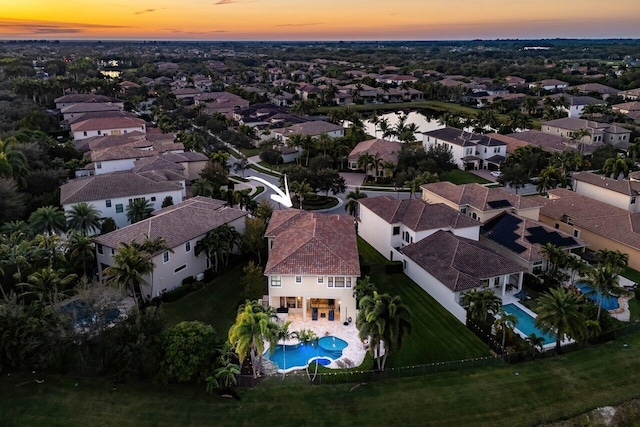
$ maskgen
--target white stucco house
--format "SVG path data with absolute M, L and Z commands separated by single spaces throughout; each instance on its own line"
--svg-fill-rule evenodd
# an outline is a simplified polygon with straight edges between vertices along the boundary
M 402 255 L 398 252 L 401 248 L 423 239 L 439 230 L 451 231 L 453 234 L 474 240 L 478 240 L 481 223 L 442 203 L 436 204 L 430 204 L 418 199 L 405 199 L 401 200 L 386 196 L 379 197 L 359 199 L 358 234 L 386 258 L 392 261 L 402 260 Z
M 73 180 L 61 186 L 60 195 L 60 203 L 66 213 L 75 205 L 82 202 L 93 205 L 100 213 L 103 218 L 112 217 L 118 227 L 126 227 L 129 223 L 126 216 L 126 207 L 134 200 L 143 198 L 150 202 L 154 210 L 159 210 L 164 199 L 170 195 L 175 205 L 182 202 L 184 194 L 184 181 L 171 181 L 155 176 L 128 172 L 92 176 Z
M 352 217 L 342 215 L 315 213 L 293 210 L 274 211 L 265 234 L 268 244 L 269 257 L 264 273 L 268 280 L 268 296 L 270 305 L 301 316 L 303 320 L 323 318 L 336 321 L 347 322 L 356 318 L 356 300 L 353 293 L 360 271 L 355 226 Z
M 316 138 L 323 134 L 333 138 L 344 137 L 345 131 L 342 126 L 323 121 L 311 121 L 302 123 L 295 124 L 289 127 L 273 130 L 276 139 L 286 145 L 289 138 L 294 135 L 309 136 L 313 138 Z
M 94 238 L 100 281 L 105 280 L 104 269 L 114 264 L 114 255 L 122 243 L 143 242 L 146 238 L 153 239 L 162 237 L 171 251 L 162 251 L 153 255 L 152 260 L 155 267 L 151 274 L 144 276 L 147 285 L 142 285 L 142 297 L 147 300 L 156 297 L 181 285 L 183 280 L 188 277 L 195 277 L 209 268 L 209 261 L 204 253 L 195 256 L 195 246 L 208 232 L 226 224 L 233 227 L 241 234 L 244 230 L 244 218 L 248 212 L 228 207 L 224 201 L 201 197 L 195 197 L 155 212 L 152 217 L 104 235 Z
M 640 212 L 640 181 L 632 179 L 615 179 L 607 177 L 590 172 L 579 172 L 572 175 L 573 182 L 572 187 L 575 192 L 588 197 L 635 213 Z
M 89 114 L 84 115 L 70 124 L 71 134 L 74 140 L 81 140 L 91 137 L 107 135 L 119 135 L 138 131 L 139 132 L 146 133 L 146 122 L 132 115 L 124 113 L 120 113 L 117 115 L 111 115 L 103 117 L 90 117 L 86 118 Z
M 467 132 L 461 129 L 449 127 L 448 127 L 427 132 L 423 134 L 423 145 L 425 149 L 435 146 L 443 146 L 447 148 L 451 151 L 454 163 L 462 170 L 473 169 L 488 169 L 497 170 L 504 161 L 507 154 L 507 145 L 504 141 L 485 135 Z

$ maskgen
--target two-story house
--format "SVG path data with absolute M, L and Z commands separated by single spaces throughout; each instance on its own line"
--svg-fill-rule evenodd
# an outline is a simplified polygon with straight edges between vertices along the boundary
M 573 139 L 577 131 L 587 131 L 588 133 L 581 137 L 579 141 L 586 144 L 600 146 L 608 143 L 621 150 L 626 150 L 630 145 L 630 141 L 631 131 L 619 125 L 603 123 L 582 119 L 567 117 L 554 120 L 542 122 L 541 127 L 542 132 L 559 136 Z
M 356 318 L 356 300 L 353 293 L 360 271 L 355 225 L 352 217 L 332 214 L 313 213 L 295 210 L 274 211 L 265 233 L 268 243 L 269 258 L 264 272 L 268 279 L 268 289 L 269 305 L 287 310 L 289 314 L 300 315 L 303 320 L 323 318 L 345 322 Z
M 156 297 L 181 285 L 183 280 L 188 277 L 196 277 L 210 267 L 210 261 L 203 252 L 195 256 L 195 245 L 206 236 L 208 232 L 226 224 L 233 227 L 240 233 L 244 231 L 244 218 L 248 212 L 226 206 L 224 201 L 201 197 L 194 197 L 183 202 L 154 212 L 152 217 L 128 226 L 94 238 L 100 281 L 107 279 L 104 274 L 105 268 L 115 265 L 114 256 L 122 244 L 141 243 L 147 239 L 154 240 L 162 237 L 170 250 L 162 250 L 151 255 L 154 266 L 152 273 L 142 276 L 146 283 L 142 285 L 142 298 L 146 300 Z
M 633 212 L 640 212 L 640 181 L 625 179 L 614 179 L 590 172 L 579 172 L 572 175 L 573 184 L 572 187 L 575 192 L 599 201 Z
M 112 115 L 104 117 L 88 117 L 89 114 L 82 115 L 77 121 L 70 123 L 71 133 L 74 140 L 80 140 L 95 136 L 110 135 L 119 135 L 137 131 L 144 133 L 146 132 L 146 125 L 145 121 L 129 114 L 123 113 L 119 113 L 119 115 Z M 113 114 L 114 112 L 106 112 Z
M 382 160 L 387 163 L 391 163 L 397 165 L 399 155 L 403 146 L 400 142 L 381 139 L 373 139 L 359 142 L 349 154 L 347 158 L 348 162 L 348 168 L 352 170 L 359 170 L 358 161 L 363 154 L 368 154 Z M 384 176 L 384 165 L 379 165 L 375 171 L 370 170 L 371 175 L 378 176 Z M 371 165 L 369 169 L 373 169 L 375 166 Z
M 445 146 L 451 151 L 454 163 L 462 170 L 473 169 L 498 169 L 505 159 L 507 150 L 507 143 L 485 135 L 467 132 L 461 129 L 449 127 L 448 127 L 427 132 L 423 134 L 423 146 L 427 149 L 433 146 Z
M 323 121 L 309 121 L 311 122 L 298 123 L 291 126 L 279 129 L 275 129 L 273 133 L 279 142 L 286 145 L 291 136 L 296 135 L 309 136 L 313 138 L 316 138 L 323 134 L 333 138 L 343 137 L 345 131 L 342 126 Z

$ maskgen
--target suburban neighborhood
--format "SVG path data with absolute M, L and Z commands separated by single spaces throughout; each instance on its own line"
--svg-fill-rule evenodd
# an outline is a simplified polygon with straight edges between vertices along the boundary
M 478 396 L 491 388 L 513 396 L 516 413 L 489 403 L 486 409 L 500 414 L 498 425 L 539 425 L 583 415 L 606 405 L 633 405 L 638 393 L 618 372 L 628 372 L 636 382 L 640 308 L 640 169 L 639 44 L 634 40 L 589 42 L 561 39 L 532 41 L 246 43 L 238 42 L 0 42 L 0 371 L 8 377 L 0 381 L 0 412 L 11 411 L 8 425 L 32 425 L 46 418 L 26 420 L 11 407 L 14 398 L 23 402 L 44 396 L 65 395 L 69 381 L 81 387 L 98 384 L 86 397 L 101 402 L 97 389 L 127 390 L 137 403 L 156 406 L 154 393 L 175 393 L 179 402 L 226 413 L 249 401 L 238 424 L 253 424 L 256 411 L 277 414 L 271 395 L 284 395 L 308 409 L 315 391 L 321 399 L 341 399 L 339 424 L 365 424 L 371 417 L 353 418 L 341 400 L 384 395 L 399 409 L 404 398 L 417 414 L 416 401 L 462 393 L 461 425 L 491 425 Z M 454 423 L 450 410 L 421 421 L 411 414 L 409 424 Z M 586 402 L 579 400 L 612 372 L 619 376 Z M 558 395 L 570 379 L 579 383 L 569 405 Z M 549 410 L 535 418 L 527 402 L 532 395 Z M 534 391 L 511 383 L 542 384 Z M 147 423 L 164 425 L 154 414 Z

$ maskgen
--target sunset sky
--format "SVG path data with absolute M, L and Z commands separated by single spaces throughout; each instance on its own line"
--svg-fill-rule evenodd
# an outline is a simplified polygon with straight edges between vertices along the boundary
M 415 40 L 529 38 L 636 38 L 640 37 L 640 0 L 614 0 L 606 2 L 599 0 L 394 0 L 326 0 L 320 1 L 288 0 L 42 0 L 0 0 L 0 39 L 130 39 L 261 40 Z

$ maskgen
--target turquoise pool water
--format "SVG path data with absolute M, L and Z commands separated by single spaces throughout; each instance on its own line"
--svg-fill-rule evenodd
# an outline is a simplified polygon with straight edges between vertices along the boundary
M 550 333 L 546 334 L 535 326 L 535 319 L 516 305 L 512 303 L 502 307 L 506 313 L 513 314 L 518 320 L 515 328 L 527 336 L 531 335 L 533 333 L 544 339 L 543 343 L 544 345 L 548 344 L 555 343 L 555 335 Z
M 587 296 L 587 298 L 593 301 L 597 304 L 600 300 L 601 293 L 598 291 L 594 292 L 594 288 L 590 286 L 583 283 L 578 283 L 577 285 L 580 290 Z M 618 297 L 607 295 L 602 297 L 602 308 L 608 310 L 614 310 L 619 308 Z
M 273 353 L 267 351 L 264 357 L 274 362 L 281 370 L 299 369 L 303 369 L 311 362 L 317 358 L 320 365 L 327 366 L 331 361 L 339 359 L 342 355 L 342 350 L 348 346 L 347 342 L 339 338 L 331 336 L 327 336 L 319 339 L 317 343 L 313 342 L 296 344 L 297 345 L 277 345 Z

